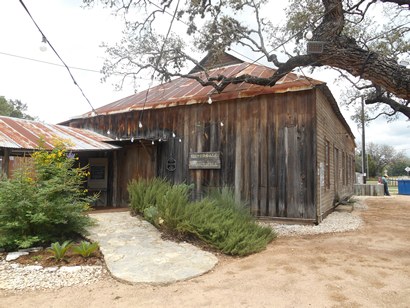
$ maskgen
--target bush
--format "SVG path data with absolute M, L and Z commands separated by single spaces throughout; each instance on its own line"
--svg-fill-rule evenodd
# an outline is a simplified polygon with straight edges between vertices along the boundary
M 60 143 L 50 152 L 41 149 L 32 155 L 33 161 L 32 165 L 25 164 L 15 172 L 12 179 L 4 179 L 0 181 L 0 246 L 7 249 L 26 248 L 35 245 L 47 245 L 52 242 L 71 238 L 86 231 L 86 227 L 92 224 L 92 220 L 84 213 L 89 210 L 89 205 L 95 198 L 86 196 L 86 192 L 83 187 L 84 178 L 87 171 L 83 168 L 74 168 L 76 159 L 67 153 L 64 146 Z
M 203 200 L 195 202 L 189 202 L 189 195 L 190 187 L 184 184 L 172 185 L 161 180 L 153 179 L 138 182 L 134 181 L 128 187 L 131 198 L 131 208 L 142 215 L 149 221 L 159 228 L 180 235 L 193 235 L 204 242 L 226 254 L 243 256 L 263 250 L 266 246 L 276 235 L 271 228 L 259 226 L 244 205 L 236 203 L 233 194 L 228 188 L 212 192 Z M 144 205 L 144 200 L 150 201 Z
M 160 202 L 160 200 L 171 187 L 169 183 L 161 179 L 155 178 L 153 179 L 148 179 L 134 180 L 129 183 L 127 188 L 129 193 L 130 201 L 130 207 L 132 214 L 139 214 L 143 215 L 145 210 L 151 207 L 156 208 Z
M 216 248 L 225 254 L 242 256 L 251 254 L 265 249 L 267 244 L 276 236 L 271 228 L 258 225 L 255 220 L 249 213 L 244 206 L 235 202 L 234 195 L 228 189 L 221 192 L 215 193 L 201 201 L 193 203 L 187 209 L 187 218 L 184 223 L 178 227 L 180 232 L 193 234 L 205 242 Z

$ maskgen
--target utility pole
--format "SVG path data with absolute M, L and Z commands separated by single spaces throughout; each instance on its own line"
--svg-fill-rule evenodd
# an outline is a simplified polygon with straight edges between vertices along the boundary
M 361 108 L 362 106 L 361 112 L 362 132 L 362 170 L 363 180 L 363 184 L 366 184 L 367 169 L 366 167 L 367 163 L 365 145 L 365 122 L 364 103 L 364 99 L 365 98 L 361 97 Z

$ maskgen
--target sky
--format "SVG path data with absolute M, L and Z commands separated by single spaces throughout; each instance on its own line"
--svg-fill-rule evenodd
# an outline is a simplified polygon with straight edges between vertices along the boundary
M 40 51 L 41 35 L 18 0 L 1 0 L 0 5 L 0 94 L 8 99 L 17 99 L 28 105 L 27 113 L 47 123 L 55 124 L 90 111 L 91 107 L 81 93 L 60 61 L 50 48 L 44 52 Z M 125 83 L 122 90 L 117 90 L 114 86 L 118 79 L 110 79 L 105 82 L 100 82 L 103 76 L 100 72 L 106 56 L 102 43 L 114 44 L 122 38 L 123 22 L 119 16 L 113 16 L 110 11 L 99 6 L 89 9 L 81 8 L 82 0 L 46 0 L 36 1 L 24 0 L 26 5 L 36 22 L 64 61 L 70 68 L 75 79 L 94 108 L 102 106 L 133 94 L 135 90 L 145 90 L 148 86 L 148 80 L 138 80 L 138 85 L 131 82 Z M 366 142 L 390 145 L 399 151 L 403 150 L 410 158 L 410 122 L 401 117 L 398 121 L 388 123 L 383 119 L 372 122 L 366 128 Z M 311 77 L 327 82 L 335 97 L 339 102 L 340 86 L 333 82 L 333 75 L 322 71 L 315 74 Z M 361 132 L 350 119 L 350 111 L 340 107 L 355 136 L 357 145 L 361 144 Z M 283 11 L 276 4 L 275 9 L 280 19 L 284 16 Z M 306 69 L 304 74 L 309 75 Z M 44 62 L 58 64 L 53 65 Z

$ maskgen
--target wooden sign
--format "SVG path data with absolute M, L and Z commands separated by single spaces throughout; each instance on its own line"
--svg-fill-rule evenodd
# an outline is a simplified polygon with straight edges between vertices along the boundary
M 189 157 L 189 169 L 221 169 L 221 165 L 220 152 L 198 152 L 196 153 L 191 153 Z

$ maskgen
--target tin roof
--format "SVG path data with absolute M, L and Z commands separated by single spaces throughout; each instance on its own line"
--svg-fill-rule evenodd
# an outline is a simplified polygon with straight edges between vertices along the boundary
M 318 85 L 324 84 L 323 82 L 290 73 L 281 78 L 273 87 L 256 85 L 243 82 L 235 84 L 229 84 L 221 93 L 217 93 L 215 89 L 211 86 L 204 87 L 200 83 L 193 79 L 183 78 L 178 78 L 164 84 L 159 85 L 119 100 L 96 109 L 97 115 L 105 115 L 119 113 L 123 113 L 135 110 L 157 109 L 182 105 L 187 105 L 207 102 L 210 96 L 213 102 L 240 98 L 257 96 L 262 94 L 279 93 L 311 89 Z M 247 75 L 266 78 L 272 75 L 275 71 L 274 69 L 260 65 L 243 62 L 214 69 L 209 71 L 209 76 L 214 77 L 221 75 L 229 77 L 235 77 L 243 75 Z M 79 117 L 83 118 L 92 116 L 91 111 Z M 198 72 L 195 75 L 204 77 L 205 72 Z
M 33 150 L 38 148 L 39 141 L 43 139 L 46 149 L 52 149 L 54 141 L 61 140 L 67 142 L 69 150 L 78 151 L 85 151 L 111 150 L 116 149 L 119 147 L 106 143 L 106 141 L 113 141 L 112 139 L 91 131 L 83 129 L 79 129 L 60 125 L 46 124 L 34 121 L 0 116 L 0 147 L 16 149 Z

